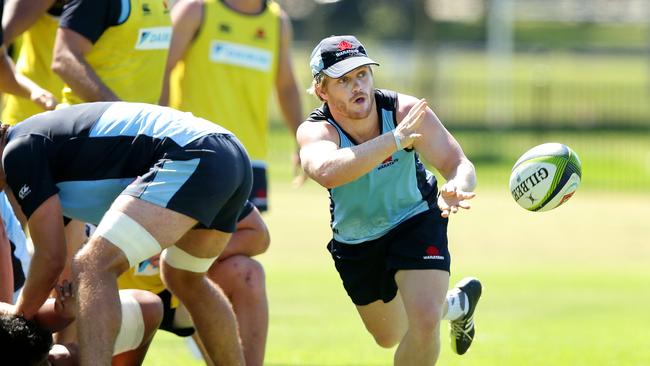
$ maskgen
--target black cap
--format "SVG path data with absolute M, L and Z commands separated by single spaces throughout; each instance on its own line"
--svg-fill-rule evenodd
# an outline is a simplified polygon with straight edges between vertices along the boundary
M 331 36 L 322 40 L 315 48 L 312 52 L 310 59 L 310 64 L 312 76 L 317 76 L 321 71 L 331 78 L 338 78 L 358 67 L 366 65 L 380 65 L 368 57 L 364 47 L 354 36 L 348 35 L 343 36 Z

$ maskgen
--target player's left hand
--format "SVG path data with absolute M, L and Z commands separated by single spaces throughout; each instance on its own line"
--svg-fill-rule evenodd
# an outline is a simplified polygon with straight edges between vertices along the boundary
M 471 207 L 469 200 L 475 197 L 477 193 L 463 191 L 452 181 L 447 181 L 439 190 L 439 194 L 437 200 L 438 207 L 440 208 L 442 217 L 447 218 L 450 214 L 454 214 L 458 212 L 459 208 L 468 209 Z

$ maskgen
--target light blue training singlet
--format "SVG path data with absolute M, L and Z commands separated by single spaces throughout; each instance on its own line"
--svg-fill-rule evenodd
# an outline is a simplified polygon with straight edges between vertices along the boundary
M 376 239 L 383 236 L 402 222 L 437 205 L 435 201 L 437 192 L 435 176 L 424 168 L 415 151 L 411 150 L 400 150 L 387 157 L 383 162 L 368 173 L 352 182 L 330 189 L 331 225 L 335 241 L 348 244 L 355 244 Z M 385 90 L 376 90 L 375 95 L 381 126 L 381 134 L 392 131 L 396 125 L 397 92 Z M 340 149 L 357 145 L 352 138 L 335 122 L 326 104 L 311 113 L 307 121 L 316 122 L 326 121 L 337 129 L 340 139 Z

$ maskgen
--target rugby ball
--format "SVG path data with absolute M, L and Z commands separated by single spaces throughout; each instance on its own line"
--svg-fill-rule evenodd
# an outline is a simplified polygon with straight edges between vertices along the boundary
M 561 205 L 572 197 L 581 182 L 581 163 L 577 154 L 566 145 L 559 143 L 546 143 L 534 147 L 524 153 L 513 166 L 509 184 L 511 193 L 515 201 L 522 207 L 531 211 L 548 211 Z

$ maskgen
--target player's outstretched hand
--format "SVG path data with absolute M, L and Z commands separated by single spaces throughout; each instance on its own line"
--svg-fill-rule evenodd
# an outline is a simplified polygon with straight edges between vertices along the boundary
M 459 189 L 453 181 L 449 181 L 440 188 L 437 202 L 441 212 L 441 216 L 447 218 L 452 213 L 454 214 L 458 212 L 459 208 L 468 209 L 471 207 L 469 200 L 475 197 L 477 193 L 463 191 Z
M 421 134 L 417 133 L 417 131 L 426 113 L 427 103 L 425 99 L 420 99 L 410 110 L 406 117 L 400 122 L 394 131 L 395 136 L 400 142 L 402 148 L 410 148 L 417 139 L 421 137 Z

